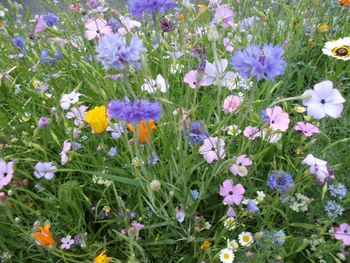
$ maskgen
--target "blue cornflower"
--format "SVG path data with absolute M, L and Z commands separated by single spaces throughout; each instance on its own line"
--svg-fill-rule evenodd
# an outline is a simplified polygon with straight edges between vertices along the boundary
M 52 13 L 48 13 L 44 15 L 43 14 L 43 19 L 47 25 L 49 27 L 53 27 L 59 20 L 59 19 L 56 14 Z
M 333 201 L 328 201 L 325 206 L 325 210 L 329 218 L 335 218 L 342 215 L 344 211 L 344 208 L 339 204 L 335 201 L 331 200 Z
M 292 175 L 282 171 L 281 173 L 277 170 L 272 174 L 270 175 L 268 179 L 267 184 L 270 188 L 276 190 L 280 190 L 282 194 L 285 194 L 292 190 L 292 189 L 294 186 L 294 181 Z
M 147 157 L 148 161 L 148 163 L 153 165 L 157 163 L 159 159 L 158 155 L 154 152 L 152 154 Z
M 230 63 L 236 71 L 238 71 L 243 78 L 255 77 L 257 80 L 266 79 L 270 79 L 272 80 L 278 76 L 283 74 L 285 67 L 287 63 L 281 58 L 285 50 L 281 46 L 269 44 L 265 44 L 262 48 L 260 45 L 253 45 L 246 47 L 243 51 L 241 50 L 235 52 Z
M 199 196 L 199 191 L 196 189 L 191 189 L 191 194 L 194 200 L 198 200 Z
M 108 23 L 112 29 L 113 34 L 114 33 L 118 33 L 117 32 L 120 26 L 120 24 L 118 20 L 119 19 L 117 19 L 113 17 L 111 17 L 108 22 Z
M 128 45 L 126 39 L 122 36 L 117 35 L 119 34 L 109 34 L 111 35 L 106 35 L 101 38 L 96 47 L 97 55 L 97 60 L 101 62 L 106 69 L 111 68 L 115 68 L 121 70 L 131 68 L 140 69 L 141 65 L 139 61 L 142 53 L 145 51 L 142 41 L 136 36 L 133 36 L 130 42 L 130 45 Z
M 334 184 L 329 186 L 329 191 L 330 189 L 331 196 L 339 198 L 341 200 L 342 200 L 346 197 L 347 193 L 347 189 L 346 186 L 340 183 L 336 184 Z
M 142 121 L 153 120 L 157 121 L 160 119 L 162 112 L 162 108 L 159 102 L 141 99 L 141 100 L 135 99 L 137 100 L 131 101 L 127 96 L 122 100 L 113 100 L 108 104 L 107 113 L 112 117 L 118 118 L 119 120 L 124 121 L 130 123 L 139 123 Z
M 283 230 L 278 230 L 280 231 L 276 231 L 273 235 L 273 240 L 274 242 L 279 244 L 280 245 L 284 245 L 286 237 L 286 236 Z
M 58 52 L 54 54 L 54 56 L 57 60 L 61 60 L 63 56 L 61 52 Z
M 173 0 L 129 0 L 129 12 L 137 18 L 140 19 L 144 13 L 146 13 L 153 14 L 158 12 L 164 14 L 169 10 L 178 6 L 177 5 Z
M 196 144 L 200 144 L 204 142 L 203 141 L 209 137 L 209 133 L 204 122 L 202 121 L 195 121 L 191 123 L 189 134 L 189 139 L 192 143 Z
M 12 39 L 12 40 L 14 44 L 17 49 L 24 49 L 25 47 L 25 40 L 24 38 L 20 36 L 17 36 Z
M 55 60 L 49 57 L 49 53 L 47 49 L 43 49 L 41 52 L 40 56 L 41 58 L 42 63 L 45 65 L 53 65 L 55 64 Z
M 255 200 L 249 199 L 247 203 L 247 208 L 249 212 L 259 212 L 260 210 Z

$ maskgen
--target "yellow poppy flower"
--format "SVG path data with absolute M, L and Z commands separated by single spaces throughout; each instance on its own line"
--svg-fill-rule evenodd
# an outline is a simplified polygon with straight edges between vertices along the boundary
M 106 107 L 104 106 L 98 106 L 94 108 L 86 113 L 85 121 L 90 125 L 94 132 L 99 134 L 104 133 L 108 126 L 108 121 L 106 113 Z
M 94 260 L 93 263 L 106 263 L 110 262 L 113 258 L 112 257 L 108 257 L 106 254 L 106 250 L 102 251 Z

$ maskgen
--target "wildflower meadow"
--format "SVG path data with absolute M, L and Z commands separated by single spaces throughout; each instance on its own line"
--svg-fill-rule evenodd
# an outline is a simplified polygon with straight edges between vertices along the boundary
M 38 13 L 30 9 L 25 0 L 5 0 L 0 3 L 0 262 L 73 262 L 107 263 L 112 262 L 257 263 L 350 262 L 350 31 L 350 0 L 345 0 L 112 0 L 36 0 L 47 11 Z

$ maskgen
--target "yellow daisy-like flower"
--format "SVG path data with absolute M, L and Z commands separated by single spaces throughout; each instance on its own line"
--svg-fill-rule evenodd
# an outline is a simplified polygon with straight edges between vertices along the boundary
M 93 263 L 106 263 L 110 262 L 113 258 L 112 257 L 108 257 L 106 254 L 106 250 L 102 251 L 94 260 Z
M 301 106 L 297 106 L 293 109 L 298 113 L 304 113 L 306 110 L 306 108 Z
M 338 59 L 345 60 L 345 61 L 350 60 L 350 37 L 344 37 L 346 38 L 341 38 L 337 40 L 331 41 L 325 43 L 325 47 L 322 49 L 323 53 L 327 55 Z
M 317 32 L 320 33 L 325 33 L 329 31 L 330 27 L 328 23 L 327 22 L 322 24 L 318 27 Z
M 99 134 L 104 133 L 108 126 L 108 121 L 106 113 L 106 107 L 104 106 L 98 106 L 87 112 L 86 113 L 85 121 L 90 125 L 94 132 Z
M 210 248 L 212 244 L 210 241 L 206 240 L 204 241 L 202 242 L 204 243 L 202 243 L 200 248 L 203 250 L 206 250 Z

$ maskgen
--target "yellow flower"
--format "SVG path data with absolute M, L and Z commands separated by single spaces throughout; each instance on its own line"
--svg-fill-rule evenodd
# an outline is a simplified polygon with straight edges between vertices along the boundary
M 106 263 L 110 262 L 113 258 L 111 257 L 107 257 L 106 252 L 106 250 L 103 251 L 94 259 L 93 263 Z
M 94 132 L 99 134 L 105 132 L 108 126 L 108 121 L 106 113 L 106 107 L 104 106 L 98 106 L 91 110 L 86 113 L 85 121 L 90 125 Z
M 318 30 L 317 28 L 318 33 L 324 33 L 328 32 L 330 27 L 328 23 L 327 22 L 322 24 L 318 27 Z
M 306 110 L 306 108 L 301 106 L 297 106 L 294 108 L 297 113 L 304 113 Z
M 201 244 L 201 247 L 199 247 L 203 250 L 206 250 L 210 248 L 212 244 L 210 241 L 206 240 Z
M 197 6 L 201 12 L 202 11 L 205 10 L 207 7 L 205 4 L 197 4 Z

